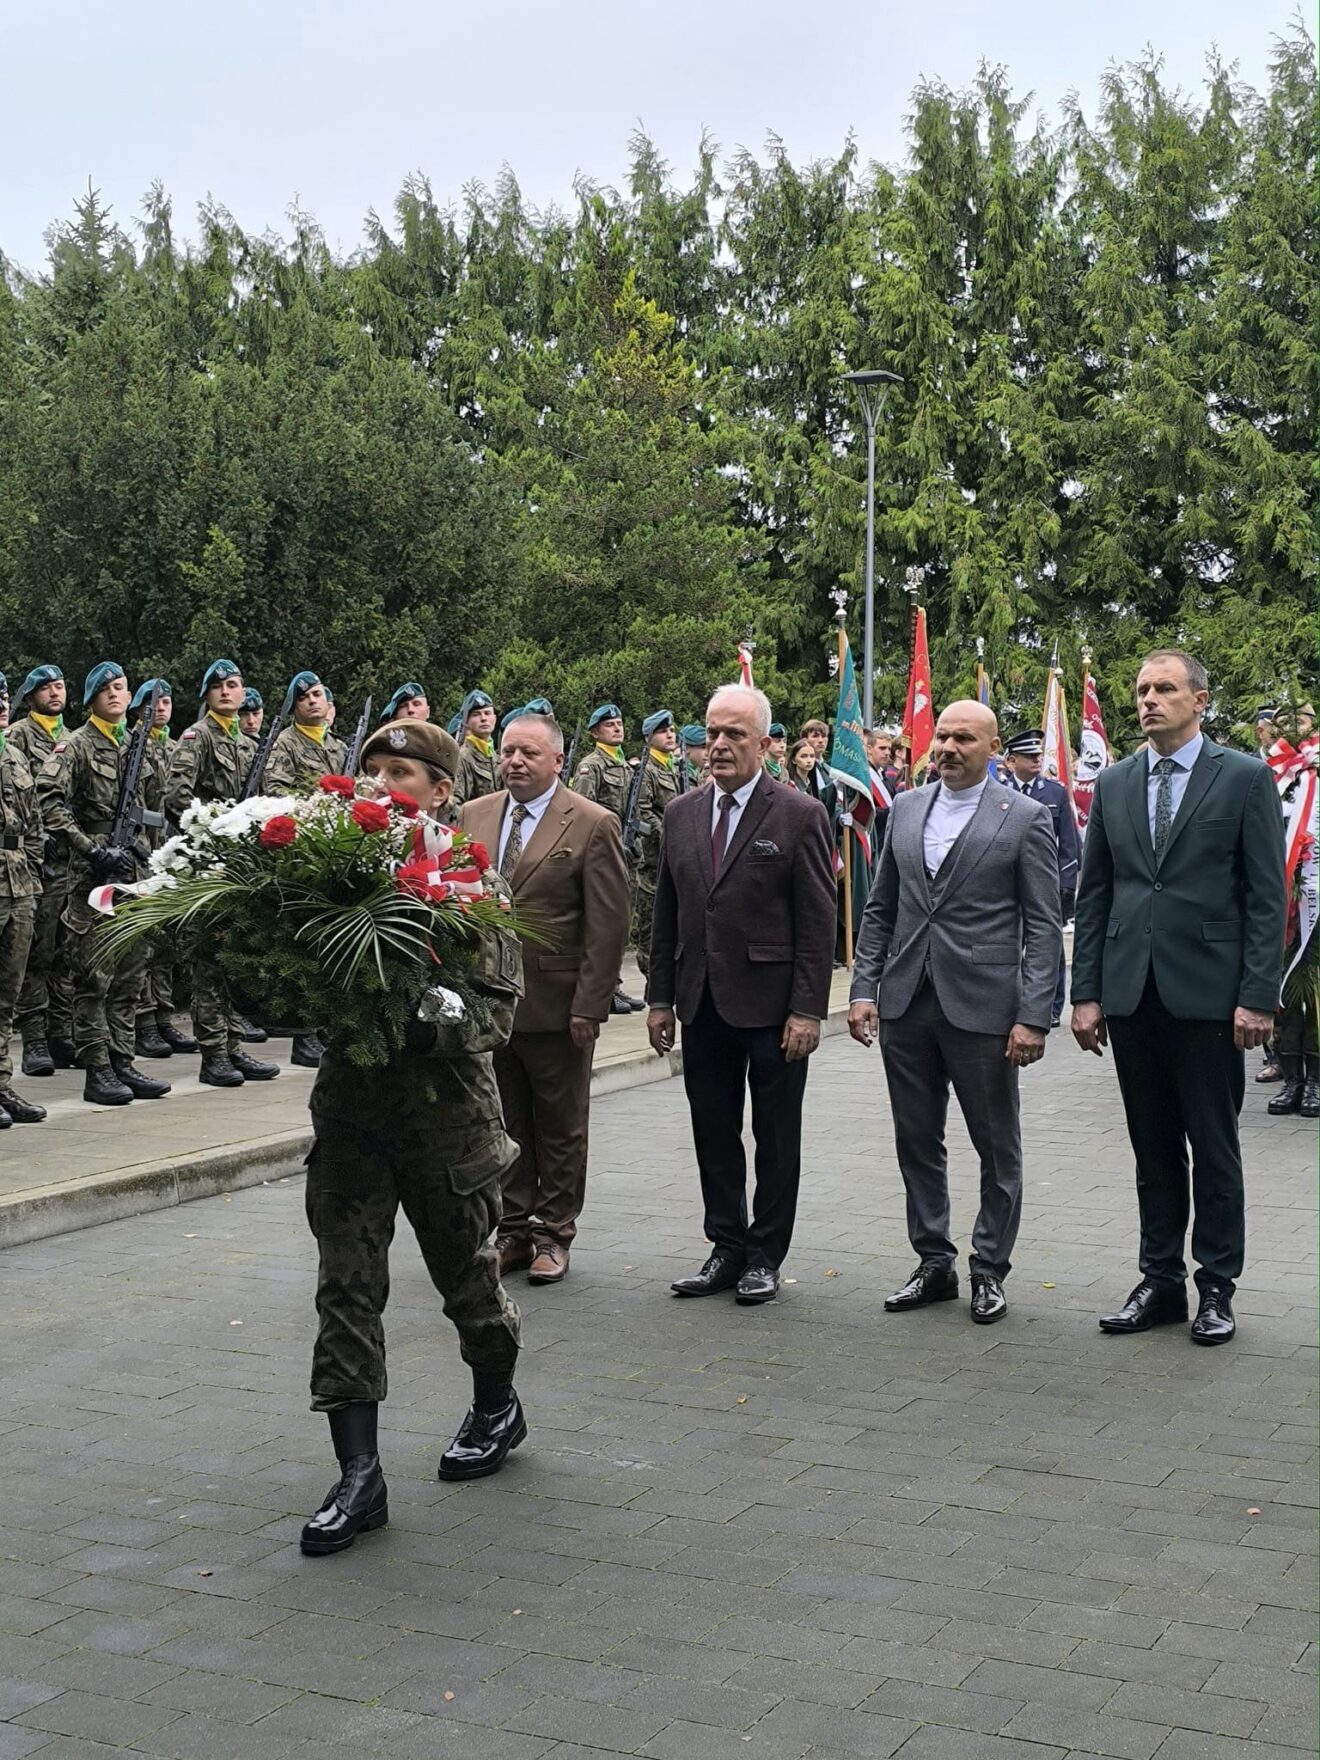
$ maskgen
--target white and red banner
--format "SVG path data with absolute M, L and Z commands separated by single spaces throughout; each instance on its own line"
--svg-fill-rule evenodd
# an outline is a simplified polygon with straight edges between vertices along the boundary
M 1088 669 L 1084 676 L 1082 714 L 1080 730 L 1080 745 L 1073 784 L 1074 813 L 1079 832 L 1084 833 L 1089 817 L 1097 777 L 1101 770 L 1108 766 L 1111 759 L 1095 682 Z
M 1075 814 L 1071 743 L 1068 725 L 1065 694 L 1056 648 L 1047 686 L 1043 723 L 1043 738 L 1042 775 L 1064 785 Z
M 1280 738 L 1265 754 L 1265 760 L 1276 780 L 1280 792 L 1284 792 L 1308 765 L 1313 765 L 1320 748 L 1320 737 L 1313 735 L 1302 741 L 1299 747 L 1295 747 L 1285 738 Z
M 1320 791 L 1316 769 L 1309 768 L 1291 804 L 1285 834 L 1286 886 L 1289 900 L 1288 945 L 1296 935 L 1296 951 L 1284 975 L 1285 982 L 1304 954 L 1320 920 Z
M 739 683 L 745 687 L 752 688 L 754 684 L 753 675 L 753 648 L 750 643 L 744 642 L 739 644 L 738 652 L 739 672 Z

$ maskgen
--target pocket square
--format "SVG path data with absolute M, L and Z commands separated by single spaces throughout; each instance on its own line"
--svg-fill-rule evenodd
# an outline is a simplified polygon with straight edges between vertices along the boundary
M 571 848 L 559 848 L 554 851 L 550 858 L 551 860 L 566 859 L 572 856 L 572 852 Z
M 756 840 L 750 847 L 750 853 L 761 856 L 770 856 L 782 853 L 779 846 L 773 840 Z

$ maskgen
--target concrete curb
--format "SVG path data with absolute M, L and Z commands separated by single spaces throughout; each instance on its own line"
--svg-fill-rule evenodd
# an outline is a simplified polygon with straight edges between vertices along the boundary
M 209 1148 L 183 1160 L 154 1161 L 16 1193 L 0 1200 L 0 1249 L 213 1196 L 299 1173 L 313 1138 L 310 1129 L 292 1129 L 237 1145 Z M 674 1078 L 682 1073 L 681 1049 L 660 1059 L 648 1050 L 603 1065 L 592 1072 L 592 1097 L 602 1097 Z M 837 1006 L 823 1023 L 822 1036 L 831 1036 L 846 1029 L 846 1009 Z

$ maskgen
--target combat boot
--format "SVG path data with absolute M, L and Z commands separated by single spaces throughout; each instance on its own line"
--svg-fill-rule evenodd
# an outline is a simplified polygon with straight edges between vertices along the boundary
M 131 1058 L 121 1056 L 111 1053 L 111 1063 L 114 1073 L 135 1099 L 160 1099 L 171 1091 L 171 1084 L 148 1076 L 137 1070 Z
M 1298 1109 L 1301 1116 L 1308 1119 L 1320 1118 L 1320 1057 L 1308 1054 L 1304 1059 L 1305 1076 Z M 5 1097 L 0 1094 L 0 1102 Z
M 203 1050 L 198 1080 L 202 1083 L 225 1088 L 235 1088 L 244 1084 L 246 1078 L 235 1066 L 226 1053 Z
M 244 1043 L 263 1043 L 268 1039 L 268 1034 L 265 1029 L 249 1021 L 244 1017 L 235 1015 L 233 1023 L 234 1029 Z
M 136 1055 L 157 1059 L 169 1058 L 172 1054 L 172 1049 L 164 1038 L 152 1017 L 145 1017 L 135 1027 L 135 1045 Z
M 22 1060 L 22 1072 L 24 1076 L 35 1077 L 54 1076 L 56 1065 L 46 1040 L 35 1039 L 23 1045 Z
M 275 1078 L 280 1072 L 278 1065 L 256 1059 L 241 1051 L 236 1051 L 230 1054 L 230 1063 L 246 1080 L 257 1081 L 267 1081 Z
M 1273 1116 L 1282 1116 L 1298 1112 L 1301 1108 L 1304 1087 L 1303 1060 L 1301 1055 L 1283 1054 L 1278 1058 L 1284 1073 L 1284 1083 L 1280 1091 L 1269 1100 L 1266 1113 Z
M 295 1034 L 292 1042 L 291 1065 L 298 1067 L 315 1068 L 319 1067 L 323 1050 L 322 1043 L 316 1034 Z
M 493 1474 L 501 1468 L 509 1453 L 526 1439 L 527 1427 L 524 1412 L 512 1383 L 479 1384 L 472 1404 L 454 1440 L 442 1455 L 438 1469 L 439 1478 L 447 1481 L 464 1480 Z
M 48 1047 L 56 1069 L 72 1069 L 77 1067 L 76 1049 L 71 1041 L 52 1035 L 48 1041 Z
M 199 1048 L 197 1040 L 191 1035 L 181 1031 L 170 1018 L 158 1021 L 158 1030 L 161 1038 L 173 1053 L 195 1053 Z
M 317 1556 L 345 1550 L 353 1544 L 359 1533 L 385 1527 L 388 1522 L 387 1488 L 379 1460 L 377 1436 L 377 1405 L 373 1402 L 355 1402 L 327 1414 L 341 1475 L 314 1516 L 304 1525 L 300 1542 L 302 1553 Z
M 109 1064 L 90 1067 L 86 1070 L 83 1095 L 84 1102 L 117 1106 L 129 1104 L 134 1098 L 132 1090 L 121 1080 Z
M 26 1101 L 9 1089 L 0 1089 L 0 1107 L 14 1124 L 39 1123 L 45 1120 L 47 1116 L 46 1109 L 40 1105 Z

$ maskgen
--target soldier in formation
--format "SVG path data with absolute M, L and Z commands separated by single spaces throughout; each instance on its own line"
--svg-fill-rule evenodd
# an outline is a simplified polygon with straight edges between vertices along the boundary
M 637 842 L 638 861 L 634 933 L 637 963 L 644 976 L 648 974 L 652 923 L 658 879 L 663 815 L 679 791 L 676 754 L 678 740 L 674 715 L 663 708 L 646 717 L 641 727 L 646 744 L 643 776 L 639 792 L 637 814 L 638 825 Z
M 174 957 L 169 948 L 151 943 L 139 1001 L 135 1035 L 136 1055 L 157 1059 L 198 1050 L 196 1039 L 178 1029 L 174 1021 Z M 172 689 L 166 679 L 151 679 L 140 685 L 129 706 L 130 726 L 143 711 L 153 692 L 159 687 L 147 751 L 147 762 L 154 774 L 152 794 L 162 805 L 175 744 L 168 729 L 172 713 Z M 166 836 L 165 814 L 159 812 L 160 824 L 144 827 L 144 840 L 150 852 L 160 847 Z
M 574 792 L 614 813 L 623 828 L 634 769 L 624 750 L 624 720 L 619 706 L 609 701 L 597 706 L 588 718 L 587 731 L 592 740 L 592 750 L 583 757 L 569 783 Z M 646 1003 L 625 993 L 621 973 L 610 1006 L 611 1014 L 621 1015 L 644 1010 Z
M 259 741 L 264 720 L 264 702 L 261 692 L 254 687 L 248 686 L 245 690 L 239 706 L 239 725 L 241 734 L 254 744 Z
M 497 792 L 501 786 L 494 740 L 496 717 L 492 699 L 483 691 L 474 688 L 465 698 L 458 714 L 460 750 L 461 754 L 457 779 L 450 805 L 454 810 L 467 801 Z
M 707 738 L 704 723 L 692 723 L 684 726 L 681 737 L 684 755 L 687 766 L 687 787 L 700 787 L 707 779 Z
M 302 670 L 291 680 L 292 720 L 275 738 L 261 781 L 262 791 L 274 794 L 309 793 L 322 775 L 342 773 L 348 747 L 329 730 L 331 700 L 324 684 L 313 671 Z
M 389 699 L 379 718 L 382 725 L 397 719 L 409 719 L 430 720 L 430 708 L 424 685 L 417 682 L 408 682 L 399 686 Z
M 22 1067 L 25 1077 L 52 1076 L 57 1068 L 73 1068 L 72 986 L 62 921 L 68 877 L 66 848 L 61 840 L 47 834 L 31 946 L 14 1024 L 22 1040 Z M 60 667 L 45 662 L 30 670 L 13 702 L 15 711 L 26 707 L 27 714 L 9 730 L 5 742 L 25 759 L 34 779 L 64 733 L 67 687 Z
M 8 737 L 9 701 L 7 678 L 0 672 L 0 1130 L 18 1123 L 41 1123 L 47 1115 L 44 1108 L 21 1098 L 14 1092 L 10 1034 L 24 978 L 34 926 L 34 904 L 40 895 L 44 837 L 32 772 L 20 748 Z

